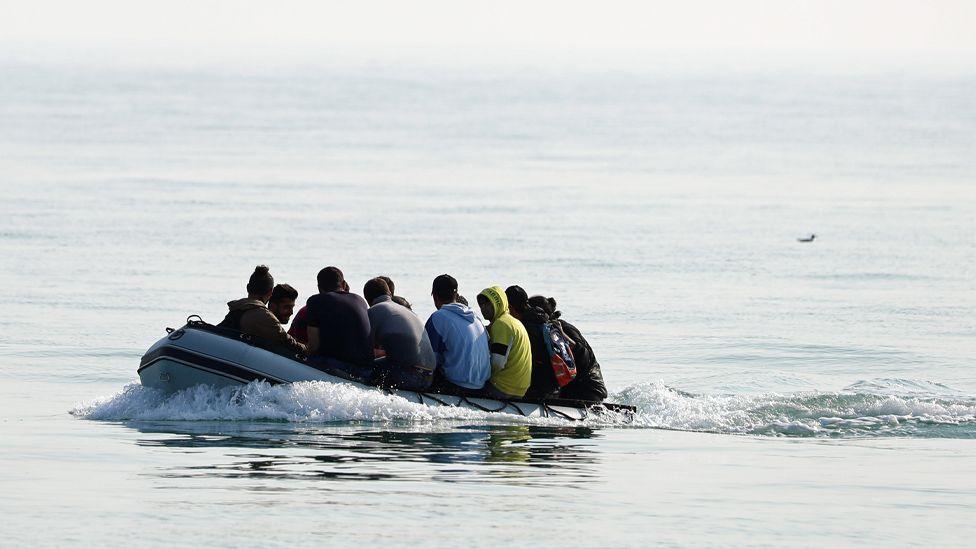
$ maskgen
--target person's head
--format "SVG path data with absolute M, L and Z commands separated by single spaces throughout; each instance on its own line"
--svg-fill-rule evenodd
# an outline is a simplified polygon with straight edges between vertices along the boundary
M 545 297 L 540 295 L 536 295 L 528 298 L 528 307 L 537 307 L 546 313 L 551 319 L 555 320 L 561 316 L 561 312 L 557 310 L 557 303 L 555 299 L 550 297 Z
M 257 265 L 250 277 L 246 287 L 249 298 L 258 299 L 265 303 L 270 299 L 272 290 L 274 286 L 274 280 L 266 265 Z
M 298 292 L 291 286 L 287 284 L 279 284 L 273 287 L 270 299 L 268 302 L 268 308 L 281 324 L 287 324 L 294 312 L 294 308 L 298 297 Z
M 383 280 L 387 284 L 391 296 L 395 294 L 395 287 L 394 283 L 390 277 L 381 275 L 377 277 Z
M 508 312 L 508 301 L 505 293 L 500 286 L 492 286 L 484 290 L 476 297 L 483 316 L 485 320 L 491 322 Z
M 465 306 L 469 306 L 469 303 L 467 299 L 462 295 L 458 294 L 456 298 L 456 302 Z
M 401 296 L 396 296 L 392 296 L 392 301 L 408 309 L 412 310 L 412 304 L 406 299 Z
M 377 277 L 367 281 L 364 286 L 363 295 L 367 302 L 372 305 L 373 301 L 380 296 L 390 296 L 391 292 L 387 283 L 382 277 Z
M 520 320 L 527 306 L 528 296 L 524 289 L 517 285 L 511 285 L 504 291 L 508 299 L 510 314 Z
M 436 308 L 440 309 L 443 305 L 456 302 L 458 286 L 456 279 L 448 274 L 442 274 L 435 278 L 432 285 L 432 297 Z
M 494 319 L 494 308 L 488 298 L 481 294 L 477 295 L 477 301 L 483 317 L 486 320 L 490 322 Z
M 317 278 L 318 289 L 320 293 L 324 293 L 340 291 L 348 291 L 348 287 L 345 283 L 344 277 L 342 272 L 338 267 L 328 266 L 319 271 Z

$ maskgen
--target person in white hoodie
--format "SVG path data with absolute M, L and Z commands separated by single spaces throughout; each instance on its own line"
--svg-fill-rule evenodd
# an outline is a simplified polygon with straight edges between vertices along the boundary
M 436 371 L 441 385 L 448 390 L 460 388 L 460 392 L 477 391 L 483 388 L 491 375 L 491 368 L 488 337 L 486 330 L 480 320 L 469 307 L 458 302 L 458 283 L 451 275 L 443 274 L 434 279 L 432 287 L 432 297 L 437 310 L 430 317 L 425 326 L 426 331 L 437 361 Z

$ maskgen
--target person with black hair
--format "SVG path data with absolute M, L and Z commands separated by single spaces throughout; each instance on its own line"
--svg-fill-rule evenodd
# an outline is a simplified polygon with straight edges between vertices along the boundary
M 491 398 L 507 399 L 524 397 L 530 385 L 531 380 L 532 362 L 530 342 L 524 325 L 510 314 L 507 297 L 501 286 L 492 286 L 485 289 L 476 297 L 483 316 L 489 323 L 488 330 L 492 375 L 484 390 L 485 395 Z
M 276 284 L 273 289 L 267 307 L 282 325 L 286 325 L 293 314 L 298 294 L 297 290 L 288 284 Z
M 513 285 L 506 288 L 505 293 L 508 299 L 509 311 L 512 316 L 522 322 L 528 335 L 531 351 L 532 362 L 530 386 L 525 395 L 526 399 L 542 399 L 554 396 L 559 387 L 550 359 L 543 333 L 543 326 L 550 321 L 548 314 L 538 307 L 529 305 L 527 292 L 521 287 L 517 285 Z
M 410 302 L 405 298 L 401 296 L 395 295 L 395 285 L 391 278 L 387 276 L 382 275 L 377 277 L 383 280 L 387 285 L 390 291 L 391 299 L 393 302 L 405 307 L 410 310 L 412 310 L 412 306 Z
M 375 349 L 382 350 L 385 355 L 375 361 L 376 382 L 386 387 L 416 390 L 426 390 L 431 386 L 436 363 L 436 359 L 423 324 L 414 313 L 405 307 L 393 301 L 390 289 L 382 277 L 377 277 L 366 282 L 363 295 L 370 304 L 368 315 L 370 326 L 370 336 Z
M 487 331 L 475 314 L 468 306 L 458 303 L 458 285 L 455 278 L 447 274 L 442 274 L 434 279 L 431 293 L 436 310 L 426 322 L 425 329 L 436 358 L 436 370 L 441 388 L 460 393 L 481 390 L 491 376 L 491 369 Z
M 576 327 L 560 318 L 562 313 L 557 309 L 557 304 L 554 298 L 537 295 L 529 298 L 526 304 L 531 308 L 536 308 L 543 312 L 550 319 L 558 322 L 570 342 L 577 372 L 576 377 L 570 382 L 559 390 L 558 396 L 562 398 L 598 402 L 603 401 L 607 396 L 607 390 L 604 382 L 599 364 L 591 347 Z
M 305 352 L 305 346 L 287 334 L 278 318 L 267 306 L 273 295 L 275 287 L 273 278 L 266 265 L 258 265 L 250 277 L 246 288 L 248 297 L 228 302 L 229 312 L 218 326 L 232 329 L 276 343 L 286 345 L 297 352 Z
M 322 269 L 317 276 L 319 293 L 308 298 L 306 315 L 309 355 L 311 360 L 329 370 L 340 370 L 362 381 L 372 375 L 373 348 L 370 339 L 370 328 L 365 299 L 349 292 L 342 272 L 338 267 L 330 266 Z

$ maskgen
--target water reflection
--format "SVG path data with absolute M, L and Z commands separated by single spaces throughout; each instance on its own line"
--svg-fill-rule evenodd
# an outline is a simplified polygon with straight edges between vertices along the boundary
M 314 426 L 277 423 L 186 422 L 140 422 L 123 424 L 140 432 L 137 445 L 170 449 L 180 453 L 179 465 L 164 468 L 151 474 L 168 479 L 198 478 L 356 481 L 361 480 L 469 482 L 497 482 L 509 484 L 577 487 L 596 478 L 594 466 L 599 456 L 591 440 L 602 436 L 588 427 L 551 427 L 504 425 L 489 426 L 427 427 L 410 426 L 377 428 L 361 425 Z

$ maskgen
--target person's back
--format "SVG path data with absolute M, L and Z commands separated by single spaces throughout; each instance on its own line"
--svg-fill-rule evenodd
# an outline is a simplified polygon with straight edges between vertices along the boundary
M 433 381 L 433 375 L 436 365 L 436 359 L 423 324 L 413 312 L 394 301 L 387 284 L 380 276 L 367 282 L 364 287 L 364 296 L 370 304 L 368 312 L 371 337 L 374 347 L 383 351 L 384 356 L 376 361 L 377 379 L 387 386 L 423 390 L 428 389 Z
M 540 399 L 552 396 L 560 389 L 554 372 L 544 334 L 544 327 L 549 320 L 543 311 L 534 307 L 525 308 L 520 320 L 525 327 L 530 340 L 532 360 L 530 389 L 526 392 L 526 398 Z
M 446 381 L 463 389 L 476 390 L 483 389 L 491 374 L 487 331 L 470 308 L 457 302 L 457 281 L 448 275 L 440 275 L 434 280 L 432 294 L 437 310 L 431 315 L 426 323 L 425 328 L 437 361 L 437 368 Z
M 227 302 L 228 312 L 220 323 L 217 324 L 218 327 L 241 331 L 241 320 L 244 314 L 248 311 L 257 308 L 265 308 L 265 304 L 258 298 L 243 298 Z
M 513 398 L 523 397 L 530 386 L 532 369 L 531 346 L 528 334 L 523 324 L 509 313 L 506 294 L 501 287 L 493 286 L 482 291 L 478 296 L 478 301 L 485 318 L 490 321 L 488 329 L 490 344 L 492 375 L 487 389 L 489 396 Z M 492 394 L 492 388 L 501 394 Z
M 534 296 L 528 299 L 529 305 L 543 310 L 549 317 L 557 321 L 562 328 L 563 332 L 571 341 L 571 348 L 577 372 L 576 377 L 570 382 L 559 390 L 558 397 L 563 398 L 598 402 L 604 400 L 608 393 L 602 375 L 601 368 L 590 345 L 576 327 L 560 318 L 561 312 L 556 309 L 557 304 L 554 299 L 541 296 Z
M 333 267 L 328 267 L 319 273 L 319 293 L 308 298 L 306 315 L 310 351 L 322 357 L 357 365 L 371 365 L 373 356 L 372 345 L 369 339 L 369 323 L 366 304 L 363 298 L 343 290 L 341 271 Z M 329 269 L 335 269 L 328 274 L 322 275 Z
M 529 337 L 532 361 L 530 386 L 525 395 L 526 399 L 542 399 L 553 396 L 559 389 L 558 383 L 550 360 L 548 348 L 544 336 L 544 326 L 549 320 L 548 316 L 541 308 L 528 306 L 528 296 L 525 290 L 516 284 L 506 288 L 505 292 L 508 302 L 510 314 L 523 324 Z
M 369 340 L 369 323 L 366 304 L 359 296 L 346 292 L 334 291 L 312 296 L 307 301 L 307 324 L 309 328 L 318 328 L 319 344 L 316 350 L 316 354 L 356 364 L 368 364 L 373 357 Z
M 559 391 L 559 397 L 563 398 L 599 402 L 604 400 L 608 394 L 602 375 L 600 366 L 591 347 L 576 327 L 562 319 L 558 319 L 563 331 L 573 342 L 572 349 L 577 371 L 576 377 Z
M 423 324 L 415 314 L 405 307 L 393 301 L 391 296 L 381 296 L 372 301 L 368 314 L 374 343 L 384 350 L 387 361 L 393 366 L 414 366 L 433 371 L 436 365 L 436 359 Z

